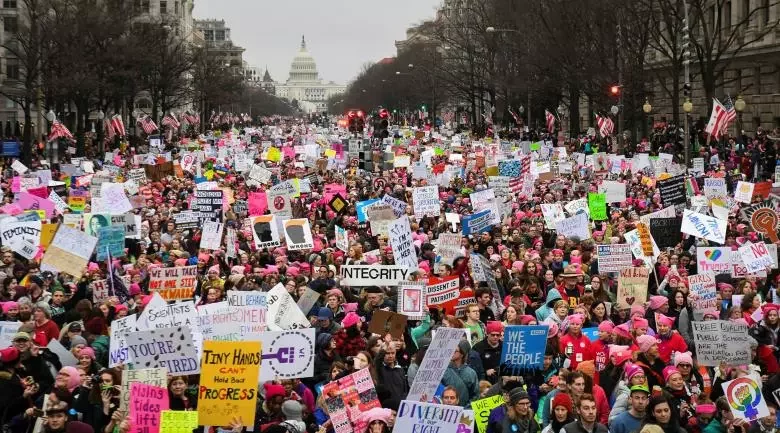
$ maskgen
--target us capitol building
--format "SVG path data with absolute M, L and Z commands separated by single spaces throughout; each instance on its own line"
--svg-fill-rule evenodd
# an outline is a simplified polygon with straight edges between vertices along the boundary
M 306 48 L 305 37 L 302 37 L 300 49 L 292 61 L 288 80 L 284 83 L 275 83 L 266 70 L 262 84 L 263 88 L 279 97 L 290 101 L 297 100 L 300 108 L 306 113 L 327 111 L 327 101 L 329 97 L 345 92 L 346 86 L 330 82 L 325 82 L 319 78 L 315 60 Z

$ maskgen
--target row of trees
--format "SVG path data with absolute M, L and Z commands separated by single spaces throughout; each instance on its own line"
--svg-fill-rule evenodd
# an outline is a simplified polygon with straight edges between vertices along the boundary
M 357 108 L 369 110 L 378 105 L 401 110 L 417 110 L 423 105 L 468 111 L 473 124 L 482 123 L 482 114 L 495 107 L 494 119 L 509 120 L 508 107 L 529 109 L 533 123 L 543 125 L 545 109 L 564 108 L 563 116 L 571 120 L 571 133 L 579 133 L 580 100 L 588 100 L 588 117 L 595 111 L 605 113 L 614 105 L 620 105 L 620 96 L 610 94 L 610 87 L 618 85 L 627 130 L 647 122 L 642 107 L 646 99 L 669 98 L 674 109 L 670 122 L 680 125 L 680 108 L 684 100 L 684 67 L 686 59 L 690 60 L 690 81 L 709 101 L 731 83 L 726 79 L 726 70 L 734 67 L 735 57 L 768 34 L 775 31 L 780 22 L 769 14 L 779 0 L 445 0 L 436 20 L 420 25 L 418 37 L 400 52 L 395 61 L 368 64 L 348 88 L 347 93 L 331 101 L 332 109 Z M 686 45 L 686 8 L 691 41 Z M 653 82 L 660 83 L 661 94 L 652 94 Z
M 259 89 L 246 89 L 240 69 L 224 64 L 224 60 L 205 47 L 192 45 L 192 34 L 184 34 L 175 21 L 153 20 L 139 8 L 143 2 L 130 1 L 73 0 L 20 0 L 17 31 L 6 28 L 6 38 L 2 45 L 9 63 L 18 62 L 18 72 L 6 74 L 0 93 L 17 103 L 24 113 L 23 156 L 27 161 L 34 140 L 32 128 L 33 116 L 39 110 L 57 112 L 78 138 L 77 149 L 83 151 L 84 135 L 95 112 L 130 114 L 140 93 L 146 94 L 151 103 L 150 115 L 157 122 L 168 111 L 189 107 L 201 113 L 201 124 L 205 124 L 211 111 L 236 101 L 241 97 L 246 100 L 256 100 L 255 114 L 272 114 L 279 104 Z

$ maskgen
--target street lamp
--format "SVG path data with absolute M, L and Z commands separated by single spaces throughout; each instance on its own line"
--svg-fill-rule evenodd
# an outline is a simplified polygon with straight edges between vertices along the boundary
M 690 98 L 687 98 L 683 105 L 683 110 L 685 113 L 684 143 L 685 161 L 686 167 L 688 166 L 690 158 L 690 145 L 689 116 L 693 109 L 693 105 Z
M 737 133 L 740 141 L 741 141 L 742 133 L 741 134 L 742 128 L 742 118 L 743 112 L 746 107 L 746 103 L 742 96 L 738 95 L 736 100 L 734 104 L 734 109 L 737 111 L 738 117 Z
M 103 135 L 103 121 L 105 118 L 105 113 L 100 109 L 97 114 L 97 119 L 98 119 L 96 127 L 97 131 L 98 151 L 102 154 L 104 150 Z
M 647 116 L 648 118 L 647 122 L 650 127 L 647 132 L 648 132 L 648 136 L 652 128 L 650 113 L 652 112 L 652 106 L 650 103 L 648 98 L 646 98 L 646 100 L 642 107 L 643 111 Z

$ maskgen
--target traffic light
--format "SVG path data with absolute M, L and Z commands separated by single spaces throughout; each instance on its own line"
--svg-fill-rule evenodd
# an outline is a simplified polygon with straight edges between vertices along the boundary
M 375 126 L 375 131 L 374 136 L 378 138 L 384 139 L 389 137 L 388 126 L 389 128 L 389 117 L 390 115 L 387 109 L 383 108 L 379 110 L 379 118 Z
M 610 87 L 610 94 L 615 97 L 619 96 L 620 94 L 620 86 L 616 85 L 614 85 Z
M 691 88 L 691 84 L 689 83 L 685 83 L 683 87 L 684 95 L 686 97 L 690 96 Z
M 362 133 L 364 129 L 365 123 L 365 115 L 362 110 L 350 110 L 347 115 L 348 119 L 348 130 L 353 133 Z

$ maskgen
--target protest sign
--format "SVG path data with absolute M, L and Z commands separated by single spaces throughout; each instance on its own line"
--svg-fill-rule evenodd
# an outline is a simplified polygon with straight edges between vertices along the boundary
M 335 228 L 335 235 L 336 247 L 340 250 L 344 252 L 348 252 L 349 242 L 349 238 L 348 231 L 340 226 L 336 225 Z
M 411 272 L 406 266 L 396 265 L 342 265 L 340 269 L 340 279 L 339 281 L 342 286 L 369 286 L 373 285 L 382 286 L 397 286 L 402 281 L 408 280 Z
M 419 219 L 428 216 L 439 217 L 441 204 L 439 198 L 437 186 L 427 186 L 425 187 L 418 187 L 413 189 L 412 193 L 414 213 L 415 217 Z
M 125 193 L 124 187 L 122 184 L 106 182 L 101 184 L 101 194 L 100 192 L 101 204 L 112 214 L 122 214 L 131 211 L 133 207 Z
M 55 339 L 51 339 L 46 347 L 46 349 L 56 356 L 60 363 L 64 366 L 77 366 L 79 363 L 79 361 L 73 353 L 62 345 L 59 341 Z
M 725 243 L 725 239 L 727 222 L 723 220 L 685 209 L 683 215 L 681 230 L 684 233 L 697 237 L 702 238 L 721 244 Z
M 130 213 L 114 215 L 110 215 L 111 226 L 114 227 L 114 226 L 123 227 L 125 237 L 137 237 L 139 234 L 141 217 Z
M 197 323 L 204 340 L 233 341 L 260 341 L 262 333 L 267 330 L 267 308 L 258 306 L 232 306 L 221 303 L 202 305 L 198 310 Z
M 149 271 L 150 278 L 149 287 L 150 292 L 157 292 L 167 301 L 183 299 L 192 299 L 197 282 L 197 265 L 168 268 L 151 268 Z
M 495 193 L 492 189 L 481 190 L 470 194 L 470 199 L 473 211 L 491 210 L 491 223 L 495 225 L 500 224 L 501 220 L 501 216 L 496 203 L 497 203 Z
M 0 321 L 0 349 L 2 349 L 11 346 L 13 342 L 13 337 L 17 332 L 22 323 L 20 322 L 4 321 Z
M 738 181 L 737 185 L 734 192 L 734 199 L 738 202 L 750 204 L 752 200 L 753 192 L 754 188 L 754 184 L 750 182 Z
M 649 220 L 649 227 L 652 238 L 656 243 L 659 248 L 669 248 L 673 247 L 682 241 L 681 229 L 682 219 L 680 218 L 673 217 L 671 218 L 653 218 Z
M 128 334 L 136 331 L 137 316 L 132 315 L 111 321 L 111 333 L 109 351 L 109 367 L 112 368 L 122 364 L 127 364 L 132 362 L 126 339 Z
M 747 243 L 738 249 L 739 253 L 746 268 L 749 273 L 754 273 L 765 270 L 772 267 L 774 263 L 765 243 L 760 242 L 756 243 L 747 242 Z
M 95 248 L 98 239 L 79 230 L 68 227 L 61 224 L 44 256 L 40 267 L 41 271 L 51 270 L 51 271 L 67 273 L 77 278 L 81 278 L 83 270 L 87 264 L 91 255 Z
M 657 184 L 663 205 L 668 207 L 668 206 L 684 204 L 687 202 L 685 190 L 685 175 L 680 175 L 661 180 L 658 180 Z
M 397 312 L 404 315 L 411 320 L 423 320 L 427 311 L 427 307 L 425 301 L 426 286 L 425 282 L 417 281 L 413 282 L 409 281 L 403 281 L 399 283 L 399 301 L 397 305 Z
M 125 231 L 124 227 L 111 226 L 113 227 L 100 227 L 98 231 L 98 240 L 96 250 L 96 259 L 99 261 L 103 261 L 109 258 L 117 258 L 125 256 Z
M 408 206 L 406 202 L 398 199 L 386 193 L 380 200 L 384 203 L 391 206 L 396 217 L 400 217 L 405 214 L 406 208 Z
M 454 433 L 459 432 L 458 428 L 460 424 L 463 408 L 459 406 L 427 403 L 409 399 L 410 400 L 403 400 L 399 406 L 393 429 L 393 433 L 427 432 L 448 433 Z
M 25 192 L 19 192 L 14 195 L 14 204 L 18 205 L 23 210 L 42 210 L 46 213 L 46 218 L 52 218 L 57 210 L 54 203 L 47 198 L 41 197 Z
M 360 419 L 360 414 L 373 408 L 381 407 L 371 375 L 367 367 L 347 376 L 327 384 L 322 388 L 322 393 L 325 397 L 325 408 L 329 415 L 336 433 L 351 433 L 355 431 L 362 431 L 366 429 L 367 425 L 366 421 Z
M 556 223 L 555 228 L 558 235 L 563 235 L 569 238 L 578 238 L 580 241 L 588 239 L 591 237 L 589 226 L 589 219 L 587 214 L 578 214 L 560 221 Z
M 630 246 L 626 244 L 612 244 L 610 245 L 597 245 L 598 259 L 598 269 L 600 273 L 613 272 L 618 272 L 621 270 L 632 266 L 632 262 L 633 260 Z
M 256 408 L 258 382 L 262 357 L 260 341 L 225 342 L 205 340 L 203 344 L 203 354 L 201 360 L 200 384 L 198 395 L 198 424 L 203 425 L 225 426 L 232 423 L 234 419 L 254 420 Z
M 500 394 L 470 402 L 474 415 L 474 422 L 479 432 L 480 433 L 486 433 L 490 412 L 494 409 L 505 403 L 504 396 Z
M 573 216 L 580 213 L 584 213 L 589 214 L 588 200 L 585 197 L 580 199 L 571 201 L 564 205 L 564 209 L 568 212 L 570 216 Z
M 605 180 L 598 188 L 599 193 L 604 193 L 605 197 L 606 203 L 620 203 L 626 201 L 626 185 L 624 182 L 610 181 Z
M 436 240 L 436 253 L 440 256 L 443 263 L 451 266 L 455 258 L 463 255 L 461 251 L 461 240 L 462 238 L 460 234 L 448 233 L 441 233 Z
M 710 272 L 715 274 L 730 273 L 731 271 L 732 259 L 732 251 L 730 247 L 697 247 L 697 268 L 699 273 L 703 273 Z
M 163 388 L 167 387 L 167 370 L 164 368 L 154 368 L 150 369 L 124 369 L 122 376 L 122 381 L 120 389 L 120 406 L 119 410 L 123 411 L 127 411 L 130 400 L 130 388 L 132 384 L 137 383 L 145 384 Z
M 158 182 L 162 180 L 169 175 L 173 176 L 174 174 L 173 164 L 170 160 L 161 164 L 149 165 L 144 165 L 145 176 L 154 182 Z
M 692 304 L 695 321 L 702 321 L 705 313 L 715 313 L 717 316 L 716 282 L 713 274 L 709 273 L 699 273 L 701 274 L 688 276 L 689 295 L 688 297 Z
M 710 198 L 719 197 L 723 197 L 727 196 L 727 187 L 725 178 L 705 178 L 704 181 L 703 192 L 706 198 Z
M 185 211 L 174 214 L 173 217 L 177 228 L 183 230 L 189 230 L 194 229 L 200 227 L 200 217 L 198 212 L 190 211 Z
M 490 230 L 493 226 L 492 221 L 493 217 L 492 216 L 491 210 L 488 209 L 469 215 L 461 217 L 462 229 L 463 236 L 468 236 Z
M 465 330 L 458 328 L 439 328 L 434 336 L 423 360 L 414 379 L 407 397 L 411 401 L 430 401 L 435 394 L 441 380 L 459 343 L 465 336 Z
M 649 214 L 645 214 L 640 216 L 640 222 L 644 223 L 649 225 L 651 220 L 657 218 L 671 218 L 676 216 L 676 212 L 674 206 L 668 206 L 661 210 Z
M 371 333 L 383 336 L 389 334 L 396 338 L 403 338 L 403 334 L 406 327 L 407 318 L 405 315 L 383 310 L 377 310 L 372 314 L 368 329 Z
M 762 394 L 763 381 L 757 372 L 721 384 L 729 406 L 733 415 L 736 419 L 747 420 L 754 423 L 760 419 L 771 415 L 766 403 L 766 399 Z
M 165 410 L 161 412 L 160 428 L 163 433 L 190 433 L 198 427 L 198 411 L 193 411 Z
M 7 246 L 15 250 L 21 247 L 25 240 L 37 247 L 40 243 L 42 223 L 39 219 L 34 221 L 20 221 L 15 218 L 6 218 L 0 221 L 0 237 L 3 246 Z
M 590 216 L 594 221 L 607 220 L 606 201 L 606 195 L 603 193 L 588 193 L 588 205 Z
M 702 322 L 692 321 L 694 339 L 698 364 L 704 366 L 718 367 L 722 361 L 731 366 L 751 363 L 751 353 L 747 325 L 724 320 L 712 320 Z
M 251 218 L 252 232 L 255 245 L 258 249 L 281 246 L 281 243 L 278 230 L 278 225 L 276 215 L 269 215 L 257 216 Z
M 195 198 L 191 204 L 190 209 L 198 213 L 201 225 L 208 220 L 218 222 L 222 222 L 223 202 L 223 196 L 224 192 L 221 190 L 201 190 L 199 189 L 195 191 Z
M 425 293 L 425 302 L 427 306 L 445 304 L 458 298 L 460 285 L 459 277 L 456 275 L 441 278 L 433 276 L 429 277 Z
M 297 304 L 301 311 L 308 316 L 308 314 L 321 296 L 321 294 L 314 290 L 306 286 L 304 288 L 304 292 L 297 301 Z
M 541 204 L 541 207 L 546 227 L 550 229 L 554 228 L 557 222 L 564 220 L 566 217 L 564 213 L 563 207 L 558 203 L 552 204 Z
M 295 301 L 282 284 L 278 283 L 275 287 L 270 290 L 267 295 L 268 317 L 269 319 L 268 326 L 270 330 L 286 330 L 306 328 L 311 326 L 309 321 L 297 305 Z
M 649 271 L 646 267 L 633 267 L 620 270 L 620 274 L 618 282 L 617 297 L 618 307 L 626 309 L 635 304 L 640 305 L 644 304 L 647 298 Z
M 133 382 L 130 387 L 130 402 L 129 407 L 130 411 L 131 429 L 132 433 L 160 433 L 160 421 L 161 411 L 169 409 L 169 397 L 167 387 L 159 387 L 138 382 Z
M 411 271 L 416 271 L 418 266 L 416 252 L 414 246 L 408 217 L 405 215 L 388 224 L 388 231 L 389 237 L 388 241 L 392 249 L 394 261 L 398 265 L 408 267 Z
M 283 221 L 283 227 L 287 248 L 289 250 L 300 250 L 311 249 L 314 247 L 314 243 L 309 221 L 308 219 L 303 218 L 301 219 L 292 219 Z
M 259 384 L 272 380 L 281 380 L 312 377 L 314 373 L 315 341 L 315 328 L 310 328 L 303 329 L 280 331 L 265 331 L 260 334 L 260 340 L 262 344 L 262 365 L 260 369 Z
M 370 225 L 372 236 L 387 236 L 388 232 L 388 225 L 397 218 L 391 206 L 377 203 L 369 208 L 367 211 L 368 218 Z
M 362 201 L 356 204 L 356 212 L 357 218 L 359 223 L 364 223 L 368 221 L 367 209 L 374 204 L 380 201 L 380 199 L 372 199 L 368 200 Z
M 224 224 L 210 220 L 203 223 L 203 227 L 200 244 L 200 249 L 215 250 L 220 248 L 222 242 L 222 238 L 224 230 Z
M 134 332 L 127 334 L 127 343 L 135 368 L 152 368 L 165 367 L 171 375 L 187 375 L 198 374 L 200 370 L 199 357 L 195 346 L 193 342 L 191 330 L 185 326 L 173 328 L 165 328 Z
M 653 252 L 654 243 L 647 225 L 641 222 L 637 224 L 637 233 L 639 236 L 641 249 L 644 256 L 653 256 L 654 250 Z
M 506 374 L 516 375 L 531 369 L 540 369 L 543 367 L 544 355 L 547 341 L 548 325 L 533 325 L 531 326 L 506 326 L 504 333 L 504 337 L 501 355 L 501 366 Z
M 198 314 L 193 300 L 175 302 L 171 304 L 163 303 L 153 305 L 150 303 L 145 309 L 137 324 L 139 330 L 157 329 L 174 327 L 187 326 L 195 330 L 198 322 L 197 319 Z

